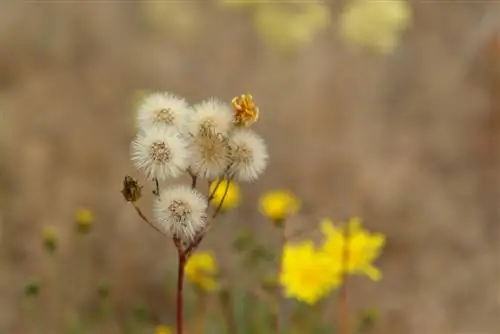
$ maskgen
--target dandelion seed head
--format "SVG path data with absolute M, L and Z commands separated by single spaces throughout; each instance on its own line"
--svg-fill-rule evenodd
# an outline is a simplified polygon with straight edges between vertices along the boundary
M 146 130 L 152 127 L 165 126 L 174 128 L 181 132 L 185 131 L 186 127 L 186 123 L 189 116 L 193 111 L 185 100 L 171 93 L 166 92 L 162 93 L 154 93 L 145 98 L 139 106 L 137 113 L 137 118 L 138 124 L 141 129 Z
M 140 132 L 131 145 L 131 154 L 134 165 L 140 170 L 146 173 L 147 177 L 151 179 L 155 178 L 162 181 L 170 177 L 174 178 L 179 176 L 188 168 L 190 154 L 186 142 L 175 130 L 167 128 L 152 128 L 145 132 Z
M 211 131 L 193 137 L 190 146 L 192 152 L 191 159 L 191 170 L 198 176 L 210 179 L 214 179 L 221 176 L 225 171 L 230 162 L 229 157 L 229 147 L 227 139 L 223 135 L 218 135 Z
M 211 132 L 225 135 L 230 131 L 233 125 L 233 113 L 229 105 L 214 98 L 211 98 L 194 106 L 193 107 L 194 111 L 191 115 L 189 123 L 189 132 L 194 135 L 204 134 Z
M 155 224 L 162 232 L 173 237 L 177 237 L 185 242 L 192 241 L 198 233 L 202 232 L 206 227 L 207 220 L 206 207 L 206 198 L 196 190 L 184 185 L 179 185 L 163 190 L 154 204 L 153 210 L 155 218 Z
M 253 131 L 242 128 L 234 131 L 230 140 L 230 158 L 231 162 L 230 173 L 234 176 L 237 181 L 248 182 L 256 180 L 266 168 L 268 160 L 268 153 L 267 148 L 263 139 Z

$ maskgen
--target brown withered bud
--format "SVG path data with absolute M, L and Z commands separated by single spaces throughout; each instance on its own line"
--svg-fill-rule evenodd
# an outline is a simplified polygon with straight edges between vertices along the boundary
M 121 191 L 126 201 L 131 202 L 137 202 L 140 198 L 142 194 L 142 190 L 143 186 L 140 186 L 137 180 L 127 175 L 124 179 L 123 184 L 123 188 Z

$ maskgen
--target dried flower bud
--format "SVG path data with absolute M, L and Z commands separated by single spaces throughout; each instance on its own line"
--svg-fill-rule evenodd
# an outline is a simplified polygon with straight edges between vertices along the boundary
M 140 186 L 137 180 L 127 175 L 124 179 L 123 184 L 123 188 L 121 191 L 126 201 L 135 203 L 139 200 L 142 194 L 142 190 L 143 186 Z

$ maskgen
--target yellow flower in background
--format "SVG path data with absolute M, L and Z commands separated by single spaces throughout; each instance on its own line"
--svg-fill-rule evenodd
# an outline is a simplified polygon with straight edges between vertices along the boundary
M 174 39 L 180 42 L 184 42 L 189 43 L 195 40 L 201 33 L 203 28 L 204 18 L 203 11 L 199 4 L 191 1 L 184 1 L 180 2 L 170 1 L 144 1 L 139 3 L 141 17 L 147 25 L 159 32 L 167 34 Z
M 300 201 L 292 192 L 285 190 L 275 190 L 263 194 L 259 201 L 259 208 L 261 213 L 268 218 L 276 222 L 280 222 L 284 220 L 288 217 L 296 213 L 300 210 L 301 205 Z
M 154 334 L 172 334 L 170 327 L 163 325 L 157 325 L 155 328 Z
M 218 267 L 215 259 L 211 252 L 197 252 L 190 256 L 185 267 L 185 274 L 189 281 L 194 284 L 206 291 L 213 291 L 218 289 L 219 285 L 215 277 L 218 275 Z
M 389 53 L 393 51 L 397 45 L 401 32 L 408 27 L 411 22 L 411 9 L 408 3 L 404 0 L 376 1 L 378 0 L 351 0 L 341 12 L 339 20 L 339 32 L 342 38 L 353 44 L 366 47 L 371 48 L 382 53 Z
M 323 249 L 329 256 L 335 266 L 342 265 L 344 253 L 344 245 L 347 245 L 348 254 L 347 273 L 354 274 L 366 275 L 371 279 L 376 281 L 381 279 L 381 271 L 372 264 L 380 255 L 382 249 L 385 244 L 385 236 L 379 233 L 371 233 L 364 229 L 359 218 L 355 217 L 350 219 L 346 226 L 342 227 L 336 227 L 331 221 L 326 219 L 321 222 L 321 230 L 325 237 L 323 245 Z M 349 236 L 346 244 L 346 235 Z M 346 234 L 346 228 L 348 233 Z
M 226 7 L 242 8 L 249 7 L 262 3 L 262 1 L 254 0 L 218 0 L 218 2 L 221 6 Z
M 84 208 L 79 208 L 75 213 L 75 219 L 77 226 L 78 231 L 81 233 L 88 233 L 92 227 L 94 220 L 93 212 L 88 209 Z
M 217 180 L 213 181 L 210 186 L 209 193 L 213 194 L 212 205 L 218 207 L 222 200 L 221 210 L 227 210 L 232 209 L 236 207 L 240 204 L 240 189 L 239 185 L 235 182 L 224 179 L 223 181 Z M 224 196 L 225 192 L 226 193 L 225 198 Z M 224 199 L 222 202 L 223 197 Z
M 42 234 L 42 242 L 44 247 L 49 253 L 53 253 L 57 250 L 59 243 L 59 235 L 58 231 L 56 227 L 51 225 L 50 225 L 43 227 Z
M 279 280 L 284 289 L 285 298 L 294 298 L 308 304 L 312 305 L 329 294 L 334 289 L 338 287 L 341 283 L 340 267 L 331 261 L 328 255 L 321 251 L 315 249 L 311 240 L 296 244 L 292 244 L 288 243 L 284 246 L 283 251 L 282 266 Z
M 304 1 L 286 5 L 267 3 L 257 7 L 254 16 L 254 23 L 258 34 L 269 46 L 284 52 L 292 52 L 311 43 L 321 30 L 323 30 L 330 24 L 330 13 L 327 7 L 321 3 Z

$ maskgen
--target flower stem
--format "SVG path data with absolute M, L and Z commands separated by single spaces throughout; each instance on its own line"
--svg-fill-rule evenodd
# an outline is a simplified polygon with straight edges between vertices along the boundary
M 349 240 L 350 236 L 349 229 L 349 223 L 347 223 L 345 227 L 343 248 L 342 261 L 342 267 L 343 283 L 341 287 L 339 300 L 340 302 L 340 311 L 339 315 L 340 317 L 339 321 L 341 334 L 350 334 L 349 321 L 348 300 L 347 287 L 348 279 L 349 255 Z
M 183 334 L 183 296 L 184 276 L 184 272 L 186 261 L 186 254 L 179 250 L 178 272 L 177 283 L 177 296 L 176 303 L 177 313 L 176 317 L 177 325 L 177 334 Z
M 285 315 L 283 301 L 281 294 L 282 293 L 281 289 L 277 289 L 276 294 L 276 309 L 277 307 L 276 316 L 276 334 L 282 334 L 283 332 L 285 321 L 284 322 Z M 279 245 L 280 249 L 279 254 L 279 258 L 277 261 L 277 278 L 280 275 L 283 265 L 282 261 L 283 257 L 283 249 L 286 243 L 286 239 L 285 221 L 282 225 L 277 225 L 279 230 L 280 236 Z

